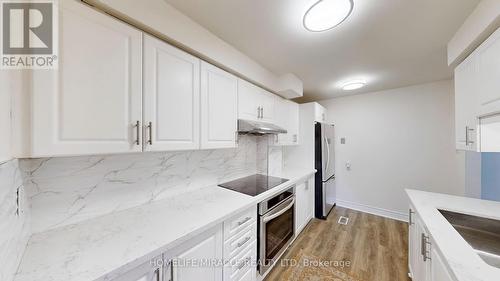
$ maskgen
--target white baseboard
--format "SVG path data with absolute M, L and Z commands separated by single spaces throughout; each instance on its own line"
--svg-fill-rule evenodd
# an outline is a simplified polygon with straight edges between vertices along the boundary
M 408 214 L 390 210 L 385 209 L 362 204 L 354 202 L 342 200 L 337 200 L 337 204 L 338 206 L 347 208 L 367 213 L 384 217 L 394 219 L 399 221 L 408 222 Z

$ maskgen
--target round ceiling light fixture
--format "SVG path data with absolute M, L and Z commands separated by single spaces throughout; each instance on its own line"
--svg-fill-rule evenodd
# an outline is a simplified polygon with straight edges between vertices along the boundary
M 354 5 L 353 0 L 319 0 L 307 10 L 303 18 L 303 24 L 306 29 L 312 32 L 319 32 L 326 31 L 333 28 L 337 26 L 347 19 L 347 17 L 351 14 Z
M 345 91 L 350 91 L 362 88 L 363 87 L 366 85 L 366 81 L 362 80 L 352 80 L 347 82 L 342 85 L 342 89 Z

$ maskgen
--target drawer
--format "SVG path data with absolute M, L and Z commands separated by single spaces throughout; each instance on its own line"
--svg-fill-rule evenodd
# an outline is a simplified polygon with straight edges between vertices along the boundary
M 224 257 L 227 259 L 231 259 L 237 255 L 249 245 L 256 241 L 257 231 L 257 227 L 256 222 L 235 235 L 224 243 Z
M 239 281 L 255 281 L 256 279 L 256 274 L 257 274 L 255 266 L 254 267 L 250 267 L 246 269 L 248 270 L 238 279 L 235 280 Z
M 251 225 L 256 225 L 257 210 L 255 206 L 229 219 L 224 222 L 224 240 L 227 241 L 236 234 Z
M 253 242 L 245 249 L 231 261 L 230 264 L 224 267 L 224 280 L 240 280 L 241 277 L 246 274 L 249 269 L 255 271 L 256 267 L 256 256 L 257 246 L 256 242 Z

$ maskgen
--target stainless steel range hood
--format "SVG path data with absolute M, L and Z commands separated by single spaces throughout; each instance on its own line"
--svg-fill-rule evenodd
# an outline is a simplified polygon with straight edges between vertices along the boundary
M 238 133 L 241 134 L 249 134 L 258 135 L 275 134 L 286 133 L 288 132 L 284 129 L 276 125 L 269 123 L 239 119 L 238 122 Z

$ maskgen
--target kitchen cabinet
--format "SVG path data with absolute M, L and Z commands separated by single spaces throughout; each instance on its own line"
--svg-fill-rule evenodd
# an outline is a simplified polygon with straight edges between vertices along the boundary
M 192 239 L 169 253 L 164 255 L 164 260 L 172 260 L 171 267 L 166 267 L 164 280 L 187 281 L 199 280 L 214 281 L 223 281 L 222 267 L 210 264 L 202 264 L 203 261 L 215 261 L 222 260 L 223 244 L 222 225 L 220 225 Z M 195 262 L 199 264 L 193 264 Z M 168 279 L 170 275 L 171 279 Z
M 477 88 L 475 89 L 479 97 L 479 110 L 478 115 L 481 116 L 492 114 L 500 113 L 500 35 L 500 27 L 475 51 L 474 58 L 477 64 L 478 74 L 476 81 Z
M 477 95 L 476 88 L 478 75 L 476 62 L 472 56 L 455 69 L 455 128 L 456 148 L 461 150 L 476 151 L 477 149 L 477 140 L 476 138 L 478 130 L 477 125 Z
M 275 109 L 276 116 L 275 119 L 275 124 L 287 130 L 287 134 L 278 134 L 275 138 L 275 145 L 299 145 L 299 105 L 295 102 L 280 98 L 276 98 Z
M 118 278 L 113 280 L 118 281 L 162 281 L 162 259 L 161 255 L 129 271 Z
M 10 83 L 11 75 L 10 71 L 4 71 L 0 75 L 0 131 L 2 132 L 2 136 L 0 139 L 0 164 L 11 159 L 11 99 L 11 92 Z
M 484 151 L 479 143 L 494 143 L 499 141 L 495 134 L 482 135 L 482 131 L 479 125 L 483 119 L 500 113 L 500 79 L 497 78 L 500 76 L 500 29 L 498 29 L 455 69 L 455 124 L 456 148 L 460 150 L 477 151 L 479 152 Z M 486 140 L 483 138 L 490 138 Z
M 315 116 L 314 118 L 316 122 L 326 122 L 326 110 L 324 107 L 317 103 L 314 103 L 314 108 Z
M 205 62 L 202 62 L 201 69 L 201 149 L 225 148 L 236 147 L 237 143 L 238 95 L 238 79 L 231 74 Z
M 314 180 L 311 178 L 306 181 L 296 185 L 296 192 L 295 215 L 296 213 L 295 222 L 295 236 L 299 235 L 300 233 L 308 223 L 312 219 L 314 210 Z
M 238 115 L 240 119 L 273 123 L 275 116 L 275 103 L 276 99 L 274 95 L 261 88 L 241 79 L 238 79 Z
M 31 114 L 31 139 L 30 151 L 25 153 L 32 157 L 85 154 L 112 153 L 142 151 L 142 32 L 114 18 L 94 10 L 76 1 L 65 1 L 60 5 L 59 40 L 59 70 L 33 71 L 31 109 L 26 109 L 26 114 Z
M 143 96 L 144 103 L 143 107 L 144 139 L 144 151 L 177 150 L 191 150 L 200 148 L 200 60 L 160 40 L 148 35 L 144 35 L 144 48 L 143 85 L 144 89 Z
M 430 267 L 431 275 L 430 280 L 433 281 L 454 281 L 450 273 L 447 269 L 447 267 L 443 259 L 438 251 L 435 247 L 432 247 L 430 255 L 431 255 L 431 259 L 430 260 L 431 264 Z M 432 240 L 431 245 L 434 244 Z
M 411 277 L 413 281 L 453 281 L 455 280 L 449 272 L 436 244 L 426 229 L 425 225 L 412 205 L 410 205 L 409 224 L 409 268 Z

